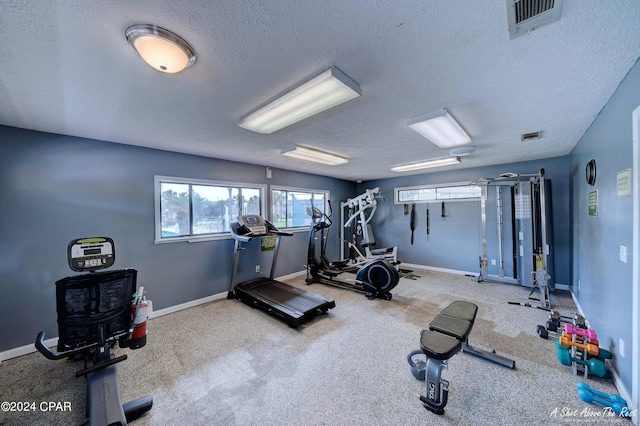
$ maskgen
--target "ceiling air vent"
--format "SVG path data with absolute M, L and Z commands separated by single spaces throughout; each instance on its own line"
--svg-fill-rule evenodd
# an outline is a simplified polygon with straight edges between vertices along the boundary
M 514 38 L 527 33 L 541 26 L 555 21 L 560 18 L 562 5 L 562 0 L 507 0 L 507 8 L 510 38 Z
M 541 132 L 539 131 L 535 132 L 527 133 L 521 135 L 521 141 L 528 141 L 538 139 L 541 137 Z

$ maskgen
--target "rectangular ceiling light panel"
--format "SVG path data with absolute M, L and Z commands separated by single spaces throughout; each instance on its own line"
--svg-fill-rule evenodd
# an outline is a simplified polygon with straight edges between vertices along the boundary
M 428 168 L 437 167 L 461 163 L 460 157 L 446 157 L 443 158 L 414 163 L 393 167 L 389 170 L 396 172 L 404 172 L 418 170 Z
M 331 67 L 317 76 L 264 106 L 237 122 L 239 126 L 258 133 L 269 134 L 316 114 L 362 95 L 359 85 L 335 67 Z
M 471 138 L 466 132 L 453 118 L 444 108 L 430 113 L 414 117 L 408 120 L 407 125 L 440 148 L 450 148 L 465 145 L 471 142 Z
M 339 165 L 348 163 L 348 159 L 337 155 L 299 146 L 295 146 L 290 148 L 283 149 L 280 154 L 290 157 L 323 164 L 330 165 Z

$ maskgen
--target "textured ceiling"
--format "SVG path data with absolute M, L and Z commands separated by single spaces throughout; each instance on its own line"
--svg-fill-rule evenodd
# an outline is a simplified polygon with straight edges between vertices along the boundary
M 561 19 L 517 38 L 509 39 L 506 0 L 281 0 L 191 1 L 159 0 L 45 1 L 3 0 L 0 5 L 0 124 L 22 128 L 252 163 L 342 178 L 354 181 L 399 176 L 389 170 L 392 165 L 448 155 L 405 125 L 408 118 L 446 107 L 470 134 L 477 149 L 460 164 L 439 170 L 514 162 L 569 154 L 640 55 L 640 3 L 636 0 L 564 0 Z M 238 119 L 275 96 L 333 65 L 360 84 L 363 96 L 270 135 L 256 134 L 237 126 Z M 150 23 L 173 30 L 191 43 L 198 55 L 195 65 L 178 74 L 163 74 L 146 65 L 126 41 L 123 31 L 134 23 Z M 324 166 L 280 156 L 280 150 L 297 143 L 350 157 L 350 163 L 340 166 Z M 542 130 L 542 139 L 522 143 L 520 134 Z

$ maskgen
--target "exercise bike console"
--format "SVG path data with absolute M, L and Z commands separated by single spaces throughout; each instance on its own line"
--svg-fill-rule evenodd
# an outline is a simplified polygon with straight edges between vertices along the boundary
M 69 266 L 73 271 L 84 272 L 88 272 L 107 268 L 113 265 L 115 261 L 114 243 L 112 239 L 107 237 L 96 237 L 94 238 L 85 238 L 71 241 L 68 245 L 67 251 Z

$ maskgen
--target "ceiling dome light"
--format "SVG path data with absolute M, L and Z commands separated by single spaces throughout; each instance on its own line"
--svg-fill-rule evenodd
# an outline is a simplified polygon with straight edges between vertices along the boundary
M 125 35 L 127 40 L 147 64 L 162 72 L 169 73 L 176 73 L 193 64 L 196 60 L 196 56 L 192 47 L 183 39 L 179 36 L 163 28 L 148 24 L 141 24 L 131 26 L 125 30 Z
M 450 153 L 451 156 L 465 156 L 475 152 L 476 148 L 475 146 L 465 146 L 463 147 L 459 147 L 451 149 L 449 153 Z

